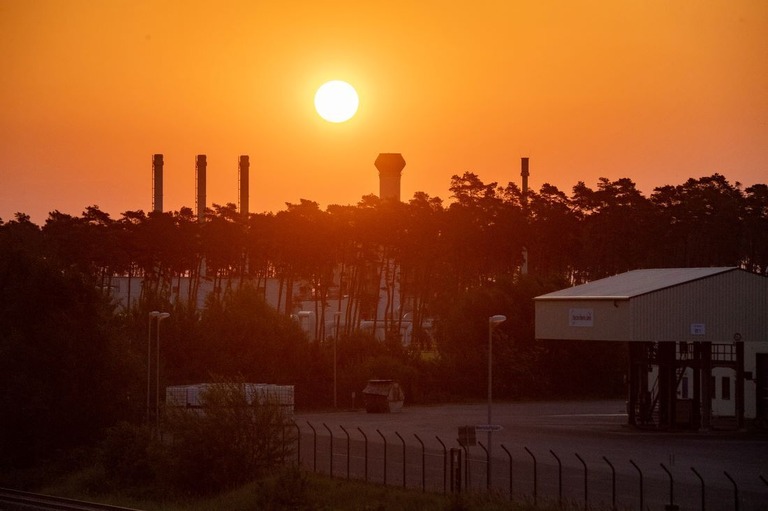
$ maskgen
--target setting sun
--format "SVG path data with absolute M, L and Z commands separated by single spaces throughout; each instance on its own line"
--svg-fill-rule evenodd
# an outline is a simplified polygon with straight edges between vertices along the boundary
M 409 164 L 403 174 L 401 197 L 407 201 L 418 191 L 450 202 L 451 175 L 472 171 L 485 182 L 520 183 L 517 160 L 531 157 L 530 190 L 538 191 L 545 182 L 567 192 L 579 181 L 592 185 L 600 178 L 631 178 L 644 193 L 717 171 L 746 187 L 764 182 L 768 166 L 768 68 L 765 64 L 768 3 L 758 0 L 712 0 L 705 2 L 587 2 L 576 7 L 573 1 L 442 3 L 395 0 L 382 7 L 354 2 L 302 2 L 299 16 L 294 2 L 226 2 L 227 8 L 207 2 L 134 2 L 128 11 L 121 2 L 1 0 L 0 5 L 0 58 L 2 62 L 0 135 L 0 222 L 8 222 L 18 211 L 43 224 L 51 211 L 77 215 L 93 203 L 112 214 L 152 207 L 151 154 L 165 154 L 164 206 L 169 212 L 195 204 L 195 156 L 206 153 L 210 167 L 207 201 L 223 205 L 238 200 L 237 156 L 251 154 L 255 176 L 250 185 L 253 211 L 276 212 L 303 198 L 325 205 L 352 204 L 377 189 L 377 171 L 372 162 L 379 153 L 402 153 Z
M 340 80 L 335 80 L 324 83 L 318 90 L 315 95 L 314 102 L 317 113 L 327 121 L 337 123 L 345 122 L 354 116 L 358 108 L 359 100 L 356 90 L 348 83 Z

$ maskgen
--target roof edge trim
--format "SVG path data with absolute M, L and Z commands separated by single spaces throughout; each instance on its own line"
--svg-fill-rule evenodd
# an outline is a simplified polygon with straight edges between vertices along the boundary
M 535 297 L 533 301 L 571 301 L 594 300 L 603 301 L 601 300 L 614 301 L 628 301 L 633 297 L 627 296 L 609 296 L 603 295 L 599 296 L 561 296 L 549 297 L 545 296 Z

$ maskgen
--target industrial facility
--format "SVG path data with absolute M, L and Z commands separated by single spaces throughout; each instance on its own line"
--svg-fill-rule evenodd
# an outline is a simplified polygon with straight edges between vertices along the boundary
M 340 295 L 326 301 L 324 311 L 317 312 L 315 302 L 310 299 L 294 301 L 282 292 L 277 278 L 265 278 L 259 283 L 267 303 L 278 309 L 286 309 L 289 299 L 295 309 L 293 315 L 304 331 L 312 337 L 320 332 L 335 336 L 343 323 L 333 311 L 346 310 L 348 297 Z M 386 201 L 400 201 L 401 174 L 406 162 L 401 153 L 380 153 L 373 163 L 379 173 L 380 186 L 379 197 Z M 141 295 L 143 281 L 142 277 L 114 277 L 111 282 L 112 295 L 118 305 L 126 309 L 135 305 Z M 206 155 L 197 155 L 195 159 L 195 213 L 199 222 L 205 222 L 208 162 Z M 250 160 L 248 155 L 241 155 L 238 160 L 238 210 L 241 215 L 249 215 Z M 379 287 L 378 318 L 385 318 L 388 311 L 401 311 L 399 289 L 388 289 L 398 285 L 399 279 L 395 278 L 387 282 L 381 281 Z M 164 159 L 163 154 L 154 154 L 152 158 L 152 210 L 157 213 L 163 213 Z M 196 308 L 203 309 L 206 298 L 217 289 L 213 279 L 202 278 L 196 291 Z M 190 290 L 186 277 L 179 277 L 170 288 L 172 301 L 188 302 Z M 407 345 L 411 342 L 413 326 L 410 315 L 405 312 L 397 312 L 400 316 L 397 322 L 403 344 Z M 361 321 L 360 328 L 381 339 L 385 336 L 386 325 L 384 321 Z M 432 319 L 425 319 L 422 326 L 426 331 L 431 330 Z M 324 325 L 317 325 L 318 318 L 329 318 Z M 398 269 L 392 260 L 391 271 L 397 273 Z
M 768 278 L 733 267 L 681 268 L 636 270 L 535 297 L 535 337 L 540 340 L 566 340 L 628 343 L 629 353 L 627 410 L 630 424 L 660 428 L 678 428 L 709 429 L 716 426 L 743 429 L 748 421 L 768 425 Z

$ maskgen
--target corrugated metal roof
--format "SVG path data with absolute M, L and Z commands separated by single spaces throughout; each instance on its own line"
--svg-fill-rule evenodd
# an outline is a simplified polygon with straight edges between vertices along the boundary
M 676 268 L 632 270 L 628 272 L 539 296 L 534 299 L 538 300 L 585 299 L 628 299 L 710 276 L 739 269 L 736 267 L 713 267 L 709 268 Z

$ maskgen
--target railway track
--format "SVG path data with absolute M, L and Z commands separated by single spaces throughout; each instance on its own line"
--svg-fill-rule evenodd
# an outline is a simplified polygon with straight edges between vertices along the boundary
M 90 502 L 48 495 L 33 493 L 10 489 L 0 488 L 0 511 L 15 511 L 28 510 L 49 511 L 53 510 L 64 511 L 140 511 L 135 509 Z

